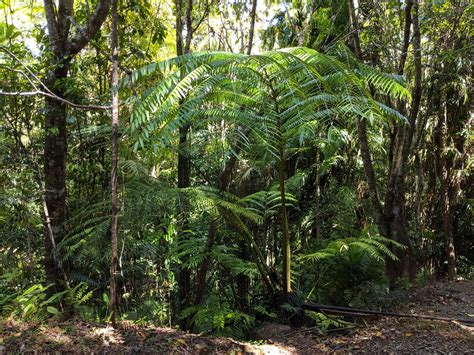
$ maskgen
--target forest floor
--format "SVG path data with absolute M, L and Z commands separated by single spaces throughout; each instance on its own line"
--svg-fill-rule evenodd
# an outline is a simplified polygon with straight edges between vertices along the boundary
M 399 353 L 474 353 L 474 328 L 454 322 L 429 321 L 410 318 L 394 318 L 388 317 L 368 320 L 362 326 L 347 331 L 344 335 L 336 334 L 322 336 L 316 334 L 310 329 L 295 328 L 290 332 L 269 340 L 259 345 L 239 342 L 229 338 L 194 335 L 172 329 L 162 328 L 143 327 L 128 323 L 121 323 L 119 329 L 115 330 L 108 326 L 77 321 L 59 322 L 51 321 L 38 325 L 5 321 L 0 326 L 0 354 L 4 352 L 33 351 L 45 352 L 58 351 L 62 352 L 127 353 L 143 352 L 152 353 L 198 354 L 217 353 L 296 354 L 363 352 L 376 353 L 380 352 Z M 398 291 L 396 295 L 399 302 L 391 311 L 474 319 L 474 281 L 463 280 L 454 282 L 437 282 L 424 287 Z

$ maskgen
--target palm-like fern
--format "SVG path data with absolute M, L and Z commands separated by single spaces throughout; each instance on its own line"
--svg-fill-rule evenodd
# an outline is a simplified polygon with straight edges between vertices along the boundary
M 136 81 L 143 82 L 144 78 L 154 75 L 159 78 L 156 84 L 147 89 L 135 104 L 131 120 L 131 131 L 136 138 L 135 149 L 143 148 L 151 142 L 171 143 L 176 140 L 175 129 L 185 122 L 220 119 L 249 128 L 249 140 L 263 148 L 260 157 L 273 162 L 278 172 L 283 255 L 283 290 L 290 292 L 290 238 L 288 229 L 285 180 L 287 176 L 286 163 L 292 139 L 300 133 L 301 127 L 316 122 L 349 120 L 355 117 L 363 117 L 372 120 L 389 116 L 404 119 L 399 113 L 374 99 L 368 88 L 396 96 L 408 95 L 398 77 L 384 74 L 359 63 L 344 50 L 338 49 L 333 56 L 305 48 L 293 48 L 284 50 L 249 56 L 227 53 L 201 53 L 188 55 L 153 64 L 139 70 L 133 76 Z
M 358 237 L 351 237 L 340 239 L 330 240 L 325 247 L 314 252 L 300 256 L 301 267 L 310 260 L 312 267 L 306 269 L 309 273 L 304 274 L 302 283 L 309 283 L 315 292 L 309 296 L 319 302 L 329 302 L 357 307 L 374 306 L 366 303 L 375 299 L 380 295 L 383 295 L 386 285 L 382 281 L 384 277 L 383 266 L 386 258 L 396 260 L 396 256 L 387 246 L 392 246 L 396 248 L 406 248 L 402 245 L 375 233 L 375 226 L 369 226 L 362 231 Z M 310 274 L 316 272 L 315 278 Z

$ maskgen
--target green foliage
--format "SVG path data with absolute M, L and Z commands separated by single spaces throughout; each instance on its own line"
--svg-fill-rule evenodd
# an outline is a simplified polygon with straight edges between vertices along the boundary
M 2 308 L 2 313 L 5 315 L 10 315 L 16 318 L 27 319 L 34 317 L 38 317 L 41 313 L 45 314 L 47 312 L 54 315 L 59 312 L 52 304 L 64 295 L 64 293 L 56 294 L 46 300 L 46 290 L 53 285 L 45 286 L 35 284 L 17 295 L 5 295 L 1 302 Z
M 244 339 L 249 337 L 253 325 L 255 321 L 254 317 L 248 314 L 235 310 L 229 305 L 220 301 L 216 296 L 208 297 L 207 304 L 200 306 L 190 307 L 182 311 L 181 317 L 185 318 L 193 315 L 193 321 L 195 325 L 195 330 L 200 333 L 211 333 L 223 336 L 227 336 L 239 339 Z
M 170 313 L 169 304 L 161 300 L 151 299 L 146 299 L 141 302 L 131 311 L 126 311 L 121 314 L 120 318 L 132 321 L 137 324 L 147 325 L 150 324 L 157 326 L 170 326 L 169 317 Z
M 44 286 L 40 284 L 35 284 L 27 289 L 16 294 L 1 295 L 0 302 L 3 316 L 10 316 L 21 320 L 38 319 L 39 320 L 54 316 L 60 316 L 62 313 L 61 309 L 65 309 L 79 313 L 81 312 L 81 308 L 92 298 L 93 293 L 85 283 L 79 283 L 74 287 L 54 294 L 49 296 L 47 290 L 54 285 Z M 60 309 L 58 309 L 58 305 L 61 305 Z
M 333 304 L 346 305 L 354 307 L 372 307 L 380 301 L 386 291 L 387 286 L 384 267 L 386 258 L 397 259 L 390 247 L 404 248 L 404 246 L 382 237 L 374 233 L 373 226 L 363 230 L 359 237 L 354 237 L 329 241 L 327 245 L 316 252 L 301 256 L 301 260 L 312 260 L 317 269 L 310 272 L 315 278 L 307 277 L 304 283 L 313 284 L 309 296 L 319 302 L 329 302 Z
M 398 248 L 405 248 L 404 246 L 392 240 L 382 237 L 379 235 L 371 235 L 374 231 L 374 227 L 370 226 L 365 229 L 358 238 L 348 238 L 331 241 L 325 248 L 313 253 L 302 256 L 303 259 L 308 259 L 314 261 L 318 261 L 327 258 L 331 258 L 337 256 L 346 256 L 354 261 L 364 260 L 368 260 L 372 259 L 379 262 L 383 262 L 385 257 L 395 260 L 397 257 L 386 245 L 391 245 Z
M 143 148 L 147 142 L 159 140 L 165 146 L 174 140 L 173 133 L 186 122 L 204 118 L 211 119 L 215 117 L 248 127 L 254 139 L 272 156 L 278 159 L 278 144 L 285 144 L 298 128 L 311 122 L 328 120 L 340 115 L 353 115 L 365 117 L 372 121 L 375 117 L 386 118 L 391 117 L 404 118 L 398 112 L 372 98 L 366 86 L 371 85 L 383 93 L 399 97 L 406 96 L 407 92 L 395 76 L 385 75 L 370 67 L 358 64 L 346 50 L 340 49 L 330 56 L 305 48 L 294 48 L 249 57 L 231 53 L 204 53 L 192 54 L 149 65 L 135 72 L 133 76 L 135 81 L 142 80 L 152 74 L 159 75 L 159 85 L 150 88 L 136 101 L 132 116 L 131 129 L 136 137 L 134 149 Z M 255 125 L 256 120 L 262 124 Z
M 315 312 L 310 311 L 306 311 L 306 314 L 312 319 L 313 319 L 317 326 L 318 331 L 322 334 L 326 334 L 327 331 L 334 328 L 341 328 L 353 325 L 353 324 L 344 320 L 339 316 L 330 316 L 326 314 Z

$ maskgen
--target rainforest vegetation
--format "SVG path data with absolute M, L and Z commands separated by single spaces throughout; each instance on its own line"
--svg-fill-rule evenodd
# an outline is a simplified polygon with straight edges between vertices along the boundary
M 325 330 L 338 320 L 301 309 L 303 301 L 368 309 L 383 309 L 397 289 L 420 286 L 437 279 L 469 279 L 474 277 L 473 153 L 472 78 L 473 5 L 467 0 L 297 0 L 280 2 L 269 0 L 0 0 L 0 316 L 22 322 L 71 319 L 115 325 L 125 322 L 247 339 L 261 322 L 277 322 L 297 326 L 313 324 Z

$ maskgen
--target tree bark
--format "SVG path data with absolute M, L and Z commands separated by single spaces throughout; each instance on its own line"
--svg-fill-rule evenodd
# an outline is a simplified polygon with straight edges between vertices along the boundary
M 65 286 L 63 276 L 60 271 L 60 266 L 55 255 L 55 246 L 62 241 L 65 235 L 66 205 L 66 166 L 67 148 L 66 105 L 52 98 L 47 97 L 45 100 L 45 130 L 44 157 L 45 211 L 45 235 L 44 239 L 45 243 L 45 253 L 44 264 L 47 282 L 55 285 L 50 292 L 57 292 Z M 49 87 L 56 95 L 64 97 L 64 86 L 63 81 L 67 77 L 70 64 L 66 62 L 61 65 L 50 73 L 50 77 L 47 83 Z M 62 266 L 67 270 L 66 264 Z

